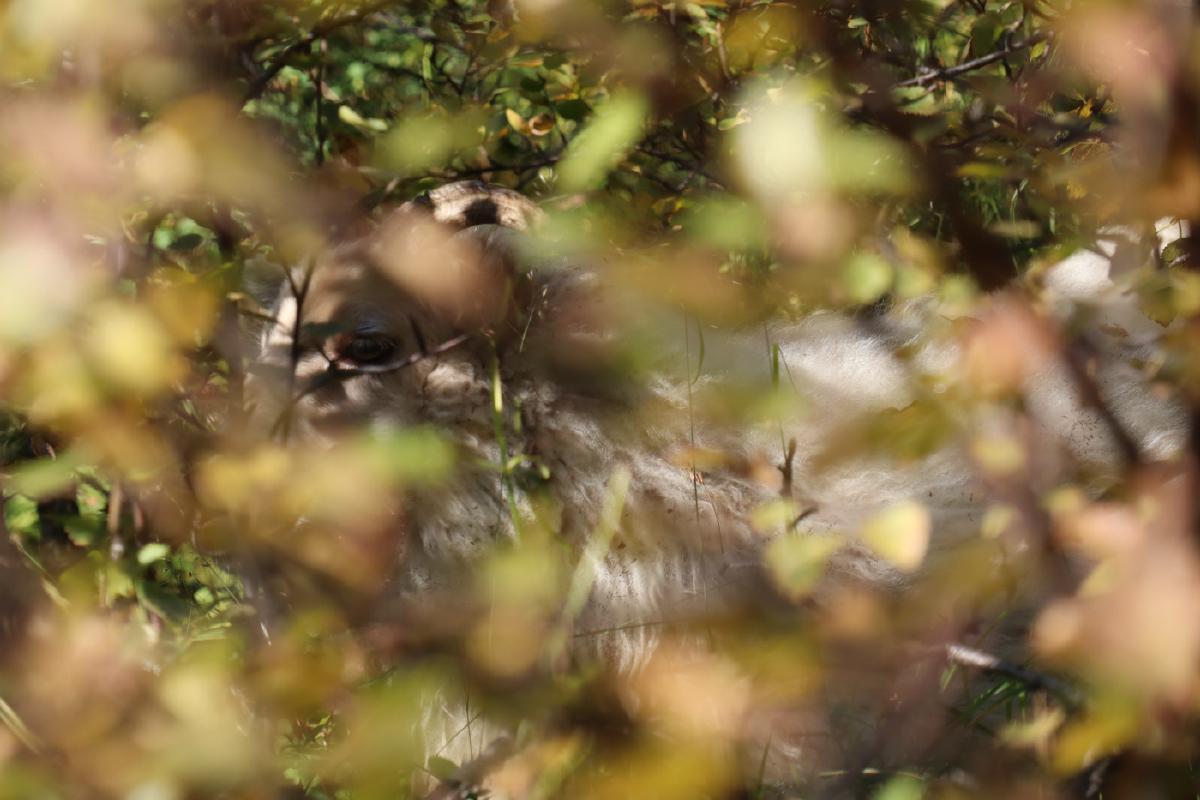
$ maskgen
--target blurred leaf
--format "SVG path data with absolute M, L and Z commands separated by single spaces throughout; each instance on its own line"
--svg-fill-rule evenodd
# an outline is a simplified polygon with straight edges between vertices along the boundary
M 133 305 L 109 304 L 95 308 L 88 344 L 88 352 L 103 375 L 121 388 L 140 393 L 155 392 L 164 389 L 180 377 L 182 366 L 162 325 L 144 309 Z
M 890 779 L 874 796 L 874 800 L 921 800 L 925 795 L 925 790 L 923 782 L 915 777 L 907 776 L 898 776 Z
M 879 556 L 906 573 L 914 571 L 922 564 L 929 546 L 931 530 L 931 518 L 928 510 L 919 503 L 908 501 L 891 506 L 866 522 L 861 531 L 862 540 Z
M 372 465 L 386 476 L 402 484 L 424 485 L 435 484 L 445 479 L 455 463 L 455 453 L 448 441 L 431 428 L 406 428 L 380 427 L 370 431 L 362 443 L 363 450 Z
M 681 214 L 680 223 L 688 234 L 703 244 L 724 250 L 756 250 L 767 246 L 768 234 L 765 222 L 759 210 L 747 203 L 731 196 L 715 196 L 703 200 L 688 208 Z
M 820 106 L 815 87 L 800 82 L 773 96 L 769 93 L 754 99 L 748 110 L 750 123 L 736 128 L 733 135 L 736 159 L 744 177 L 763 198 L 786 198 L 791 202 L 807 193 L 829 190 L 875 193 L 907 193 L 915 183 L 906 151 L 895 141 L 884 134 L 864 129 L 844 128 Z
M 187 604 L 180 598 L 170 593 L 164 588 L 152 580 L 138 580 L 135 585 L 138 599 L 140 603 L 163 619 L 173 624 L 182 622 L 186 619 L 189 610 Z
M 1119 698 L 1110 697 L 1104 699 L 1086 715 L 1065 724 L 1053 748 L 1052 761 L 1054 768 L 1061 774 L 1075 774 L 1110 754 L 1118 751 L 1139 735 L 1139 725 L 1138 710 Z
M 977 18 L 971 32 L 971 51 L 974 56 L 986 55 L 993 50 L 1003 29 L 1002 23 L 998 15 L 992 11 L 981 15 Z
M 73 544 L 79 547 L 87 547 L 97 544 L 104 539 L 105 533 L 102 520 L 92 516 L 74 516 L 63 520 L 63 528 Z
M 525 119 L 515 110 L 508 107 L 505 111 L 505 117 L 508 123 L 515 131 L 525 133 L 528 129 L 528 125 Z
M 426 769 L 435 777 L 440 781 L 447 782 L 454 780 L 459 770 L 459 766 L 447 759 L 435 756 L 430 758 L 426 763 Z
M 63 493 L 76 479 L 76 470 L 81 466 L 82 458 L 79 454 L 69 451 L 56 458 L 44 458 L 23 462 L 14 466 L 5 483 L 6 488 L 18 493 L 41 499 Z
M 558 115 L 563 118 L 575 122 L 579 122 L 586 118 L 591 110 L 587 103 L 580 99 L 576 98 L 566 99 L 555 104 L 555 108 Z
M 1037 238 L 1041 233 L 1041 228 L 1038 222 L 1030 220 L 1014 220 L 993 223 L 989 228 L 996 235 L 1007 238 Z
M 596 110 L 592 119 L 572 141 L 558 169 L 560 190 L 567 192 L 579 192 L 597 188 L 644 134 L 645 117 L 648 111 L 646 101 L 638 94 L 626 93 L 614 96 Z
M 204 242 L 204 238 L 201 234 L 195 233 L 189 233 L 175 239 L 170 245 L 170 249 L 179 252 L 187 252 L 193 250 Z
M 25 495 L 17 494 L 7 498 L 4 503 L 4 527 L 10 532 L 31 540 L 40 538 L 41 534 L 39 509 L 36 501 Z
M 529 120 L 528 127 L 530 134 L 538 137 L 545 136 L 552 132 L 555 126 L 555 120 L 553 116 L 548 114 L 539 114 Z
M 338 118 L 343 122 L 355 127 L 374 132 L 382 132 L 388 130 L 388 125 L 384 120 L 373 118 L 364 118 L 358 112 L 346 105 L 342 105 L 338 107 Z
M 785 596 L 795 601 L 808 596 L 815 588 L 824 575 L 829 561 L 836 552 L 845 545 L 844 537 L 833 535 L 785 534 L 773 540 L 769 545 L 764 556 L 769 572 L 777 589 Z
M 103 518 L 108 504 L 108 496 L 107 491 L 85 480 L 80 480 L 76 488 L 76 503 L 82 517 Z
M 987 472 L 996 476 L 1008 476 L 1022 469 L 1026 462 L 1024 449 L 1019 441 L 1010 437 L 993 435 L 976 437 L 971 444 L 972 455 Z
M 413 175 L 446 164 L 453 159 L 466 156 L 480 145 L 483 139 L 482 127 L 484 120 L 483 111 L 473 108 L 454 114 L 432 113 L 405 116 L 377 143 L 376 162 L 383 168 L 403 176 Z
M 137 562 L 141 565 L 146 566 L 167 557 L 170 553 L 170 546 L 164 543 L 154 542 L 142 546 L 138 551 L 137 556 Z
M 844 267 L 842 278 L 849 298 L 856 304 L 870 304 L 882 297 L 892 286 L 894 278 L 892 265 L 879 256 L 871 253 L 861 253 L 851 257 Z

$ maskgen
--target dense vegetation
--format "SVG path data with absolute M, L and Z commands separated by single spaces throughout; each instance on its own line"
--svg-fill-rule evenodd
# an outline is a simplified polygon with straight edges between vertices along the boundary
M 1067 355 L 1086 393 L 1091 350 L 1078 325 L 1051 322 L 1040 294 L 1043 268 L 1118 224 L 1141 235 L 1144 246 L 1120 280 L 1164 330 L 1165 350 L 1144 372 L 1195 408 L 1200 287 L 1188 238 L 1163 250 L 1150 244 L 1158 219 L 1200 220 L 1200 92 L 1193 11 L 1185 4 L 1048 0 L 743 1 L 543 0 L 255 0 L 8 0 L 0 11 L 0 490 L 0 798 L 406 797 L 416 777 L 454 784 L 467 766 L 420 755 L 419 699 L 436 688 L 512 725 L 523 754 L 508 766 L 513 793 L 539 797 L 764 797 L 777 788 L 727 759 L 725 729 L 688 712 L 697 695 L 743 702 L 726 662 L 762 677 L 768 692 L 822 695 L 833 655 L 865 666 L 847 692 L 883 699 L 889 722 L 824 732 L 853 757 L 842 771 L 806 777 L 801 795 L 936 796 L 1194 796 L 1200 654 L 1200 575 L 1193 505 L 1194 453 L 1156 463 L 1112 420 L 1121 463 L 1102 475 L 1080 467 L 1040 481 L 1016 382 L 1040 347 Z M 460 177 L 518 188 L 546 208 L 545 246 L 575 257 L 626 265 L 630 287 L 680 316 L 679 334 L 833 307 L 866 317 L 923 297 L 969 357 L 940 389 L 848 436 L 844 447 L 912 460 L 955 438 L 966 442 L 993 493 L 978 536 L 904 591 L 809 597 L 829 551 L 802 545 L 768 547 L 773 602 L 722 628 L 722 659 L 685 665 L 648 715 L 623 703 L 621 681 L 540 656 L 558 646 L 550 633 L 498 661 L 478 644 L 478 620 L 563 601 L 534 577 L 570 571 L 577 558 L 536 537 L 487 557 L 476 613 L 425 636 L 377 611 L 396 559 L 370 511 L 396 490 L 416 492 L 454 468 L 437 430 L 403 431 L 328 453 L 255 444 L 242 389 L 251 365 L 240 327 L 267 312 L 244 289 L 247 263 L 295 264 L 397 203 Z M 874 525 L 879 554 L 915 570 L 924 552 L 919 510 L 902 509 Z M 1034 647 L 988 638 L 1016 608 Z M 729 396 L 732 413 L 769 420 L 774 398 Z M 538 477 L 517 453 L 499 467 L 513 483 Z M 966 422 L 987 411 L 1006 421 L 983 431 Z M 800 509 L 766 508 L 762 525 L 770 527 Z M 298 533 L 296 516 L 322 523 Z

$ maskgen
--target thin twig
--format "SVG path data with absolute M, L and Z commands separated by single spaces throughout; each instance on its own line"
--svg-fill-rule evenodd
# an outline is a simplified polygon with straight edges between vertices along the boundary
M 1069 706 L 1076 707 L 1082 702 L 1078 689 L 1065 681 L 1023 666 L 1008 662 L 992 654 L 961 644 L 952 643 L 944 646 L 948 662 L 961 666 L 977 668 L 989 673 L 1013 679 L 1030 689 L 1047 691 L 1056 696 Z
M 370 16 L 395 4 L 398 0 L 379 0 L 319 26 L 286 47 L 250 82 L 242 99 L 242 106 L 260 96 L 274 77 L 287 66 L 294 55 L 306 47 L 343 27 L 362 21 Z M 410 34 L 427 41 L 434 38 L 432 32 L 417 27 L 403 26 L 399 32 Z
M 1002 61 L 1011 55 L 1033 46 L 1045 40 L 1045 35 L 1035 35 L 1020 41 L 1011 43 L 1002 49 L 956 65 L 939 69 L 929 70 L 914 77 L 894 84 L 895 88 L 901 88 L 917 86 L 925 86 L 932 83 L 952 78 L 990 65 Z
M 340 368 L 331 362 L 329 368 L 314 377 L 300 391 L 293 394 L 287 407 L 282 412 L 274 427 L 278 429 L 284 418 L 292 414 L 296 405 L 304 398 L 335 382 L 369 374 L 384 374 L 407 368 L 429 357 L 447 352 L 460 346 L 470 338 L 469 334 L 462 334 L 431 348 L 416 352 L 399 361 L 376 365 L 365 365 L 353 368 Z

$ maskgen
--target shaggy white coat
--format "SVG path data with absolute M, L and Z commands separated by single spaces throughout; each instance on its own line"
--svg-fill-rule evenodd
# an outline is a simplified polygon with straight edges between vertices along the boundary
M 752 511 L 779 497 L 779 487 L 761 482 L 747 464 L 781 465 L 787 441 L 796 440 L 791 499 L 805 514 L 785 536 L 854 532 L 862 521 L 899 500 L 919 500 L 932 514 L 935 546 L 978 531 L 983 496 L 962 446 L 953 442 L 914 464 L 865 455 L 815 470 L 812 465 L 857 419 L 913 403 L 918 387 L 952 379 L 960 353 L 928 332 L 939 321 L 924 302 L 867 321 L 834 311 L 738 333 L 691 328 L 685 345 L 682 321 L 675 317 L 674 335 L 662 338 L 655 369 L 612 392 L 582 389 L 546 366 L 546 353 L 601 331 L 572 329 L 557 313 L 592 276 L 567 270 L 547 279 L 542 294 L 549 306 L 519 341 L 500 352 L 505 409 L 521 408 L 522 432 L 508 425 L 508 450 L 529 452 L 550 469 L 549 489 L 564 509 L 563 529 L 583 558 L 614 473 L 627 469 L 631 480 L 617 545 L 593 556 L 594 586 L 575 627 L 579 641 L 621 670 L 635 670 L 653 651 L 663 623 L 711 610 L 761 576 L 759 552 L 766 537 L 751 527 Z M 321 438 L 323 420 L 437 425 L 459 445 L 467 463 L 502 460 L 493 430 L 491 363 L 486 351 L 465 347 L 430 357 L 397 372 L 353 377 L 331 393 L 315 393 L 302 401 L 293 427 L 297 436 Z M 1117 325 L 1128 335 L 1104 346 L 1097 381 L 1109 407 L 1150 458 L 1167 458 L 1183 447 L 1186 420 L 1179 406 L 1149 390 L 1133 361 L 1152 357 L 1162 330 L 1139 311 L 1135 297 L 1120 287 L 1119 231 L 1092 250 L 1082 251 L 1051 268 L 1044 276 L 1045 298 L 1063 319 L 1086 308 L 1094 330 Z M 410 547 L 397 569 L 396 592 L 410 597 L 450 590 L 460 568 L 515 532 L 501 480 L 494 472 L 467 469 L 438 491 L 412 498 L 406 523 Z M 1025 403 L 1047 446 L 1100 473 L 1117 463 L 1117 450 L 1108 424 L 1085 404 L 1065 367 L 1052 363 L 1026 382 Z M 344 262 L 324 266 L 340 279 L 323 284 L 318 274 L 306 306 L 325 314 L 350 314 L 353 325 L 405 335 L 407 316 L 418 316 L 428 339 L 448 338 L 454 327 L 384 292 L 335 303 L 320 293 L 339 294 L 367 279 L 364 265 Z M 771 345 L 779 345 L 781 382 L 796 394 L 794 409 L 781 424 L 724 426 L 697 412 L 695 399 L 723 383 L 771 389 Z M 477 722 L 468 738 L 466 710 L 459 704 L 432 700 L 423 724 L 430 751 L 460 762 L 471 759 L 494 732 Z M 297 304 L 286 289 L 275 304 L 278 322 L 261 336 L 260 359 L 279 368 L 288 365 Z M 833 569 L 871 582 L 896 582 L 895 574 L 863 548 L 851 548 L 836 558 Z M 723 453 L 730 467 L 691 472 L 686 453 L 692 447 Z M 301 380 L 326 368 L 319 354 L 308 353 L 298 364 Z M 803 761 L 802 746 L 776 742 L 781 757 Z M 279 408 L 261 390 L 261 408 Z M 699 335 L 705 339 L 703 365 L 697 355 Z

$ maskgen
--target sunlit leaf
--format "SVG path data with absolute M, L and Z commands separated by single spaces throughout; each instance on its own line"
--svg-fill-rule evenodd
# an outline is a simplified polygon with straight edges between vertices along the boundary
M 181 365 L 163 328 L 154 317 L 141 308 L 112 304 L 96 309 L 88 343 L 89 354 L 105 377 L 124 389 L 136 392 L 152 392 L 166 387 L 181 375 Z
M 149 543 L 140 547 L 137 553 L 137 562 L 142 565 L 149 565 L 168 556 L 170 552 L 170 546 L 164 543 Z
M 875 553 L 903 571 L 910 572 L 916 570 L 923 562 L 929 546 L 931 531 L 931 518 L 928 510 L 919 503 L 908 501 L 891 506 L 865 523 L 861 531 L 861 538 Z
M 874 794 L 874 800 L 919 800 L 926 796 L 925 789 L 923 782 L 917 778 L 909 776 L 900 776 L 889 779 L 880 790 Z
M 743 176 L 758 193 L 768 198 L 798 198 L 810 193 L 831 190 L 866 192 L 904 193 L 911 188 L 914 181 L 909 169 L 907 155 L 897 143 L 884 135 L 865 130 L 845 128 L 822 109 L 812 86 L 792 85 L 782 93 L 755 98 L 750 106 L 750 123 L 736 128 L 734 136 L 735 155 Z
M 7 498 L 4 502 L 4 523 L 5 529 L 26 538 L 34 539 L 40 537 L 40 517 L 36 501 L 27 496 L 18 494 Z
M 642 136 L 647 109 L 645 101 L 639 94 L 627 93 L 616 95 L 596 110 L 592 119 L 574 139 L 558 169 L 560 188 L 564 191 L 584 191 L 597 187 Z
M 878 299 L 891 288 L 894 279 L 892 265 L 877 255 L 869 253 L 861 253 L 852 257 L 843 268 L 843 280 L 849 297 L 854 303 L 867 304 Z
M 781 536 L 770 543 L 765 554 L 767 567 L 777 589 L 786 596 L 794 600 L 800 599 L 811 593 L 825 574 L 829 559 L 846 543 L 842 536 L 830 535 L 812 535 L 792 534 Z
M 452 159 L 467 154 L 479 145 L 482 140 L 483 113 L 476 108 L 453 115 L 441 114 L 424 114 L 405 116 L 379 142 L 376 152 L 379 165 L 402 175 L 418 173 L 444 164 Z

